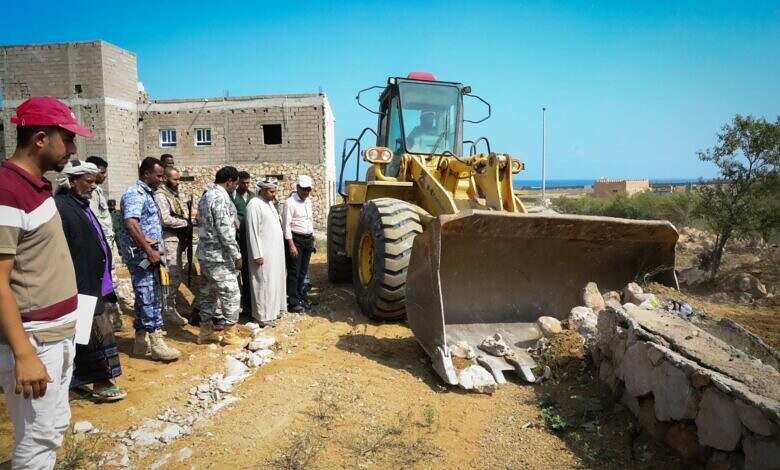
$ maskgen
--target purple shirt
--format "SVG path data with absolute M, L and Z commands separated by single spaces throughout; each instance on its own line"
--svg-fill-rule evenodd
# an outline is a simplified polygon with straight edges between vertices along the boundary
M 101 295 L 104 296 L 109 294 L 113 291 L 113 287 L 110 266 L 110 256 L 112 256 L 99 223 L 89 206 L 89 200 L 85 200 L 79 197 L 73 197 L 80 205 L 85 212 L 87 217 L 90 221 L 93 229 L 97 235 L 100 242 L 101 248 L 104 254 L 105 260 L 104 271 L 102 279 Z

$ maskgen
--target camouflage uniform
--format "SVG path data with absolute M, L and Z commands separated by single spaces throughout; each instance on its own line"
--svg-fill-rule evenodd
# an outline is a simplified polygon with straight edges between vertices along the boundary
M 163 183 L 155 193 L 154 198 L 160 210 L 163 227 L 162 235 L 165 248 L 165 260 L 170 279 L 165 306 L 166 310 L 176 311 L 176 300 L 178 288 L 183 279 L 182 247 L 180 246 L 179 237 L 176 230 L 186 229 L 189 224 L 185 216 L 183 204 L 178 193 L 174 193 Z
M 104 233 L 107 245 L 111 251 L 112 258 L 111 269 L 112 286 L 115 294 L 116 293 L 117 283 L 116 266 L 118 263 L 119 255 L 115 241 L 115 233 L 113 227 L 112 215 L 109 210 L 108 203 L 105 192 L 100 186 L 97 186 L 91 195 L 90 204 L 90 208 L 98 221 Z M 110 302 L 106 302 L 106 310 L 117 310 L 118 307 L 113 297 Z
M 221 186 L 211 182 L 198 204 L 199 223 L 198 232 L 199 241 L 196 252 L 205 281 L 200 292 L 201 321 L 208 321 L 217 316 L 217 301 L 221 302 L 225 325 L 231 325 L 237 323 L 241 307 L 241 298 L 238 280 L 238 272 L 235 268 L 235 261 L 242 258 L 236 237 L 237 221 L 236 210 L 227 191 Z
M 163 327 L 163 321 L 161 311 L 161 287 L 159 271 L 156 266 L 151 266 L 144 269 L 139 265 L 146 257 L 145 253 L 138 247 L 129 235 L 126 230 L 121 230 L 120 235 L 120 245 L 123 249 L 122 256 L 130 271 L 132 283 L 135 293 L 135 314 L 134 327 L 136 331 L 143 330 L 151 333 Z M 154 200 L 152 189 L 143 182 L 139 180 L 125 192 L 121 199 L 120 208 L 122 220 L 133 218 L 138 219 L 142 232 L 147 238 L 161 242 L 162 236 L 162 229 L 159 210 Z

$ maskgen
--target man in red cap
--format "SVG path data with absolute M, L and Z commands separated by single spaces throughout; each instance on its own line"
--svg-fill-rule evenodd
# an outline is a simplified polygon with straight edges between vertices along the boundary
M 78 298 L 74 269 L 58 212 L 51 194 L 51 185 L 42 175 L 48 171 L 60 171 L 76 151 L 74 136 L 92 137 L 93 133 L 79 124 L 70 109 L 63 103 L 51 97 L 33 97 L 20 104 L 10 122 L 17 125 L 17 147 L 12 157 L 0 164 L 0 384 L 5 391 L 7 407 L 15 428 L 15 445 L 12 457 L 12 469 L 52 469 L 56 458 L 55 453 L 69 424 L 70 416 L 68 393 L 75 352 L 74 338 Z

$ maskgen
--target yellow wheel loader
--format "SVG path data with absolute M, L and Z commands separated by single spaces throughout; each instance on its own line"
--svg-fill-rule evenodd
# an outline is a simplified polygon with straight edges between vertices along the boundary
M 464 385 L 453 362 L 452 347 L 457 343 L 476 352 L 475 363 L 488 371 L 497 383 L 505 382 L 503 371 L 514 371 L 527 381 L 534 381 L 534 362 L 525 350 L 541 337 L 535 322 L 542 315 L 565 318 L 573 307 L 581 304 L 581 291 L 587 282 L 596 281 L 601 289 L 620 289 L 633 280 L 652 280 L 674 286 L 674 252 L 678 232 L 669 222 L 548 214 L 529 214 L 513 190 L 512 176 L 525 166 L 511 155 L 491 152 L 488 140 L 463 141 L 463 122 L 482 122 L 490 116 L 490 105 L 461 83 L 437 81 L 430 73 L 416 72 L 404 78 L 390 77 L 385 87 L 370 87 L 357 94 L 358 104 L 379 116 L 377 130 L 365 129 L 358 138 L 345 140 L 338 186 L 344 202 L 329 209 L 327 243 L 329 281 L 353 283 L 356 300 L 364 314 L 376 320 L 402 320 L 405 316 L 422 348 L 430 355 L 435 370 L 447 383 Z M 376 145 L 362 149 L 363 159 L 370 163 L 363 178 L 358 160 L 355 178 L 341 190 L 346 163 L 355 151 L 361 153 L 361 141 L 368 133 L 376 136 Z M 482 341 L 498 332 L 515 354 L 498 357 L 477 349 Z M 464 96 L 480 101 L 487 107 L 487 116 L 477 121 L 464 119 Z M 361 103 L 361 93 L 374 88 L 383 88 L 376 112 Z M 484 143 L 488 151 L 477 153 L 478 143 Z

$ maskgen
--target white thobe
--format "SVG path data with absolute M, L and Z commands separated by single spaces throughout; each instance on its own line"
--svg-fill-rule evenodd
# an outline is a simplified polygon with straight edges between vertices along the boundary
M 249 268 L 251 279 L 252 305 L 252 315 L 258 321 L 269 322 L 278 318 L 279 314 L 286 309 L 286 278 L 284 240 L 281 223 L 281 219 L 273 203 L 265 200 L 261 197 L 255 197 L 246 205 L 246 234 Z M 253 260 L 263 258 L 263 266 L 259 265 Z

